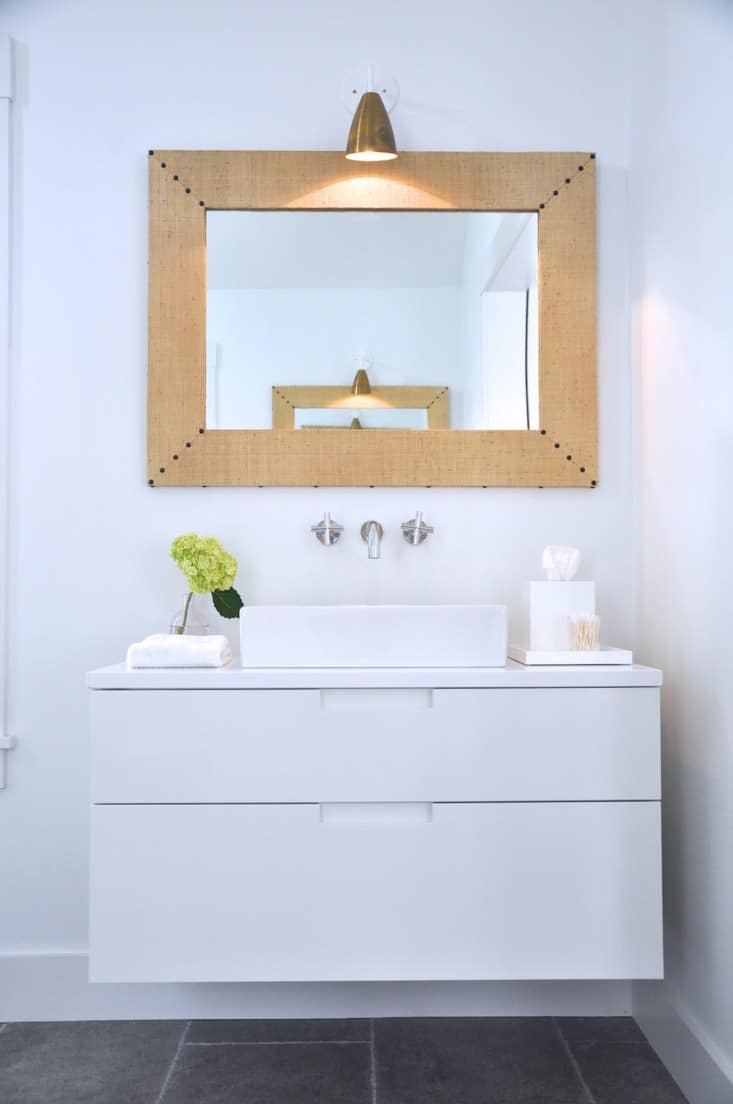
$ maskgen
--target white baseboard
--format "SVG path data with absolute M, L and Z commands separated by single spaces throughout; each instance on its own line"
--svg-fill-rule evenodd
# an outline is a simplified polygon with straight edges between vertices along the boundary
M 707 1035 L 706 1031 L 681 1005 L 673 996 L 668 982 L 637 982 L 632 985 L 632 1012 L 647 1038 L 691 1104 L 730 1104 L 733 1099 L 733 1057 L 724 1053 Z
M 87 979 L 87 957 L 86 953 L 0 954 L 0 1021 L 191 1018 L 285 1018 L 483 1015 L 630 1015 L 631 988 L 628 982 L 486 982 L 287 984 L 148 984 L 90 984 Z

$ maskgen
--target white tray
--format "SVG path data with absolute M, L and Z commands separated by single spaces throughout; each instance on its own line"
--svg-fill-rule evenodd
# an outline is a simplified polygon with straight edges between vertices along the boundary
M 603 646 L 596 652 L 566 651 L 551 651 L 531 650 L 525 646 L 510 643 L 507 656 L 525 665 L 630 665 L 633 661 L 633 654 L 631 650 L 607 646 Z

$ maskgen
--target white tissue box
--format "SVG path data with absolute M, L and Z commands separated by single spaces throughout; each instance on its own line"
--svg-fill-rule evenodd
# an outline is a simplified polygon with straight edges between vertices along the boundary
M 534 581 L 529 583 L 529 648 L 533 651 L 566 651 L 571 649 L 570 616 L 574 614 L 595 614 L 595 583 L 583 581 Z

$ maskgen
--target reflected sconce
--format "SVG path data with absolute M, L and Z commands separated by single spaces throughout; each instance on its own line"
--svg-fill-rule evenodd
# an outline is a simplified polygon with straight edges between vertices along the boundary
M 398 156 L 394 134 L 387 109 L 381 96 L 374 88 L 374 71 L 371 65 L 368 70 L 367 89 L 362 95 L 354 114 L 348 136 L 345 157 L 350 160 L 364 162 L 374 162 L 394 159 Z
M 378 398 L 373 394 L 368 374 L 366 368 L 359 367 L 354 377 L 350 393 L 344 397 L 328 404 L 332 407 L 358 409 L 375 409 L 388 408 L 391 404 L 382 399 Z M 367 364 L 372 363 L 367 359 L 359 356 L 357 363 Z M 361 425 L 355 426 L 352 421 L 352 428 L 362 428 Z
M 356 373 L 352 386 L 352 396 L 371 395 L 371 387 L 366 369 L 360 368 Z

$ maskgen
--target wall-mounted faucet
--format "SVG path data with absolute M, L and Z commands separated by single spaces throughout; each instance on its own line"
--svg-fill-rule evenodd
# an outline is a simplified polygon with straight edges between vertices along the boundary
M 406 542 L 415 546 L 422 543 L 434 532 L 434 528 L 426 524 L 423 520 L 422 511 L 417 511 L 416 516 L 408 521 L 402 523 L 401 529 Z
M 367 544 L 369 559 L 380 559 L 380 543 L 383 536 L 383 526 L 377 521 L 371 520 L 365 522 L 361 528 L 361 537 Z
M 339 540 L 343 532 L 343 526 L 339 523 L 331 519 L 329 512 L 325 512 L 321 521 L 315 525 L 311 526 L 311 530 L 322 545 L 328 546 L 336 544 Z
M 421 511 L 417 511 L 416 516 L 402 523 L 401 530 L 405 541 L 414 546 L 421 544 L 434 532 L 434 528 L 426 524 Z M 330 512 L 325 512 L 320 522 L 311 526 L 311 530 L 322 545 L 329 546 L 338 543 L 344 531 L 344 526 L 331 519 Z M 372 560 L 379 559 L 381 554 L 381 543 L 384 533 L 382 525 L 374 519 L 363 522 L 360 533 L 368 548 L 368 558 Z

